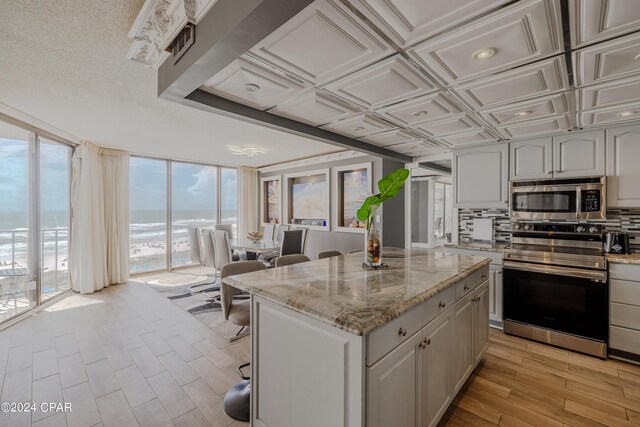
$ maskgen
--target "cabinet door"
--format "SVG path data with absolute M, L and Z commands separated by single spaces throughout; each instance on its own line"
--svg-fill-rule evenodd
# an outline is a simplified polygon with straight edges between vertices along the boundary
M 489 320 L 499 323 L 502 323 L 502 289 L 503 285 L 502 280 L 502 267 L 492 266 L 491 265 L 489 279 Z
M 473 345 L 473 304 L 471 294 L 456 303 L 453 308 L 453 334 L 456 344 L 456 351 L 451 354 L 453 365 L 452 369 L 453 373 L 455 389 L 456 393 L 461 388 L 472 369 L 474 360 Z
M 482 357 L 489 340 L 489 297 L 488 282 L 486 282 L 473 292 L 473 348 L 474 362 L 478 362 Z
M 416 427 L 418 404 L 418 361 L 417 357 L 418 343 L 422 341 L 422 334 L 416 333 L 413 337 L 403 343 L 367 370 L 367 426 L 376 427 L 396 426 L 401 427 Z
M 502 143 L 488 146 L 458 150 L 454 152 L 452 170 L 454 182 L 453 188 L 455 208 L 508 208 L 508 144 Z
M 640 169 L 637 164 L 640 157 L 640 126 L 635 125 L 607 130 L 606 152 L 607 160 L 606 172 L 607 178 L 607 207 L 640 207 Z
M 571 133 L 565 135 L 553 137 L 553 152 L 554 178 L 559 178 L 589 176 L 601 176 L 605 174 L 605 136 L 603 130 L 585 132 Z
M 452 382 L 451 367 L 452 345 L 452 315 L 447 315 L 443 318 L 438 318 L 423 330 L 424 341 L 418 350 L 420 395 L 419 396 L 419 426 L 426 427 L 436 425 L 448 407 L 452 399 Z
M 552 150 L 552 139 L 549 137 L 523 141 L 513 142 L 509 143 L 510 151 L 510 159 L 509 164 L 511 180 L 546 178 L 550 178 L 553 173 Z

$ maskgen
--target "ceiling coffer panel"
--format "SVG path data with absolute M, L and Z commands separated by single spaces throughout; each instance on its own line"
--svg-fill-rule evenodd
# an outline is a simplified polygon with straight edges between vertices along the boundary
M 458 146 L 462 145 L 482 143 L 493 142 L 497 141 L 499 137 L 488 130 L 476 130 L 476 131 L 460 134 L 456 134 L 445 136 L 439 137 L 438 140 L 444 143 L 454 146 Z
M 335 132 L 353 138 L 360 138 L 393 129 L 396 127 L 371 114 L 360 114 L 356 116 L 347 118 L 322 126 L 323 129 Z
M 431 121 L 439 120 L 461 113 L 462 109 L 451 100 L 443 92 L 423 96 L 409 100 L 384 108 L 378 110 L 378 114 L 391 122 L 401 126 L 414 127 L 415 125 Z
M 397 55 L 393 57 L 354 73 L 324 87 L 329 92 L 337 96 L 367 109 L 372 109 L 395 103 L 426 93 L 433 92 L 437 89 L 432 81 L 421 73 L 405 59 Z
M 614 107 L 599 109 L 588 111 L 584 111 L 580 113 L 580 121 L 582 126 L 594 126 L 624 122 L 632 120 L 640 120 L 640 103 L 633 103 Z
M 426 8 L 424 0 L 402 0 L 398 1 L 380 0 L 352 0 L 351 3 L 365 16 L 379 28 L 383 29 L 390 39 L 402 48 L 409 46 L 464 22 L 497 7 L 509 0 L 460 0 L 432 1 Z
M 482 127 L 477 120 L 465 114 L 461 114 L 445 120 L 420 124 L 413 127 L 414 130 L 424 135 L 437 137 L 454 134 L 466 133 L 475 130 L 480 130 Z
M 379 146 L 387 147 L 403 143 L 417 141 L 423 138 L 422 137 L 409 131 L 402 129 L 395 129 L 390 131 L 379 133 L 362 138 L 360 140 Z
M 515 138 L 542 135 L 550 133 L 566 131 L 571 128 L 571 123 L 568 115 L 553 117 L 533 121 L 498 127 L 496 129 L 503 137 L 508 139 Z
M 531 121 L 539 119 L 561 115 L 569 113 L 569 101 L 566 93 L 561 93 L 535 99 L 493 108 L 481 111 L 479 114 L 489 123 L 496 126 L 501 126 Z
M 604 40 L 624 34 L 628 32 L 637 31 L 640 26 L 640 8 L 637 0 L 603 0 L 599 1 L 589 0 L 574 0 L 569 2 L 572 47 L 581 47 L 588 44 Z
M 563 57 L 556 57 L 508 71 L 455 86 L 449 90 L 474 109 L 480 109 L 524 100 L 569 89 L 565 61 Z
M 599 108 L 609 107 L 621 104 L 640 102 L 640 76 L 635 76 L 630 78 L 614 80 L 595 85 L 589 86 L 576 91 L 578 101 L 577 104 L 579 109 L 584 110 Z
M 369 29 L 349 10 L 337 0 L 324 0 L 314 2 L 252 48 L 250 54 L 258 58 L 316 86 L 322 85 L 368 65 L 392 53 L 391 47 L 380 37 Z
M 415 157 L 425 155 L 424 152 L 435 153 L 445 151 L 446 149 L 434 143 L 423 141 L 415 141 L 413 142 L 409 142 L 393 146 L 388 148 L 397 152 Z
M 327 95 L 316 91 L 312 89 L 307 92 L 296 97 L 269 110 L 269 112 L 275 114 L 315 126 L 319 126 L 345 118 L 359 112 L 357 109 Z
M 461 28 L 418 45 L 408 53 L 422 66 L 433 71 L 445 85 L 449 85 L 495 73 L 535 61 L 560 52 L 563 45 L 562 38 L 562 28 L 560 18 L 560 2 L 553 0 L 536 0 L 516 3 Z
M 236 60 L 205 83 L 202 88 L 209 92 L 261 110 L 267 109 L 296 96 L 304 90 L 304 86 L 276 72 L 249 60 L 241 58 Z
M 574 71 L 578 86 L 581 86 L 593 83 L 597 83 L 608 80 L 630 76 L 634 74 L 640 73 L 640 33 L 636 33 L 631 35 L 612 40 L 581 49 L 573 53 Z

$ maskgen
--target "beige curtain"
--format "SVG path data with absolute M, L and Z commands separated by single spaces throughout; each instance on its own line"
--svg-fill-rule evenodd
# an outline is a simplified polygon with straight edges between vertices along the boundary
M 237 170 L 238 174 L 237 193 L 238 225 L 238 237 L 244 237 L 249 231 L 255 231 L 259 229 L 258 224 L 259 211 L 258 202 L 258 174 L 256 168 L 244 167 L 239 167 Z
M 73 158 L 71 240 L 69 265 L 73 290 L 82 293 L 93 293 L 111 284 L 125 282 L 129 275 L 128 233 L 129 223 L 128 215 L 129 207 L 129 157 L 127 153 L 104 149 L 85 141 L 75 151 Z

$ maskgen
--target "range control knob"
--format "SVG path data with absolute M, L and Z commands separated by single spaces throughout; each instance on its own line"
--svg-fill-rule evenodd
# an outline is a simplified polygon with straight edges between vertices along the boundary
M 522 225 L 520 224 L 515 224 L 514 227 L 515 230 L 519 230 L 522 229 Z
M 586 228 L 583 226 L 577 226 L 576 229 L 577 232 L 582 232 L 586 231 Z
M 527 223 L 524 227 L 525 230 L 531 230 L 532 228 L 532 226 L 528 224 Z
M 589 228 L 589 232 L 594 233 L 598 231 L 598 228 L 596 226 L 592 226 Z

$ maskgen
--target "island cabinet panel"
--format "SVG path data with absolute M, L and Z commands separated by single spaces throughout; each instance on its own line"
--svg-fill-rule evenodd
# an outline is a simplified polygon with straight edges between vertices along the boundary
M 254 300 L 252 310 L 252 320 L 259 324 L 259 332 L 252 336 L 253 355 L 252 362 L 252 393 L 256 392 L 258 399 L 253 400 L 254 425 L 262 427 L 291 427 L 298 426 L 319 427 L 334 426 L 339 427 L 362 426 L 362 411 L 361 407 L 362 389 L 358 389 L 358 384 L 363 384 L 363 351 L 362 338 L 314 321 L 310 321 L 297 313 L 288 310 L 284 311 L 265 301 Z
M 475 362 L 474 366 L 479 362 L 483 356 L 489 341 L 489 317 L 490 295 L 488 286 L 482 286 L 474 292 L 472 300 L 474 304 L 473 325 L 473 338 Z
M 610 282 L 610 309 L 609 356 L 640 362 L 640 265 L 630 264 L 622 264 L 611 262 L 609 266 Z
M 452 338 L 452 316 L 449 314 L 436 319 L 430 326 L 426 327 L 423 333 L 423 340 L 418 347 L 418 364 L 420 388 L 419 400 L 422 404 L 419 409 L 419 426 L 428 427 L 436 425 L 447 409 L 453 398 L 453 391 L 451 374 Z
M 367 426 L 376 427 L 396 426 L 401 427 L 415 427 L 418 410 L 418 362 L 419 344 L 423 340 L 422 334 L 416 333 L 394 351 L 378 362 L 374 367 L 370 368 L 367 375 L 368 387 L 368 401 Z
M 454 361 L 454 382 L 455 390 L 459 390 L 462 386 L 473 369 L 474 356 L 473 351 L 473 305 L 471 297 L 467 296 L 455 304 L 453 310 L 453 334 L 455 338 L 457 346 L 456 351 L 451 356 Z

